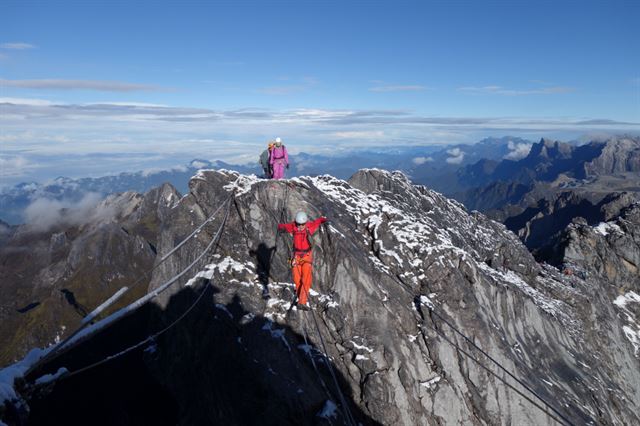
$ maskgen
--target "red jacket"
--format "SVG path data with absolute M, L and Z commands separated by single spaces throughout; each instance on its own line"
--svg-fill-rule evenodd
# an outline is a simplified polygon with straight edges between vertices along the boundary
M 297 254 L 306 254 L 311 248 L 309 241 L 310 236 L 315 233 L 319 226 L 328 220 L 324 217 L 320 217 L 313 221 L 307 222 L 303 228 L 299 231 L 297 224 L 294 222 L 282 224 L 278 224 L 278 230 L 283 230 L 293 235 L 293 242 L 294 252 Z

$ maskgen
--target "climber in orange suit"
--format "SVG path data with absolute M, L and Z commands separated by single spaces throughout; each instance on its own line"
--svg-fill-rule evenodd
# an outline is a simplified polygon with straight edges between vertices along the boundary
M 293 280 L 296 286 L 296 291 L 298 302 L 298 308 L 304 310 L 309 310 L 308 300 L 308 296 L 312 283 L 312 250 L 311 237 L 320 226 L 328 220 L 324 217 L 320 217 L 313 221 L 309 221 L 306 213 L 300 211 L 296 214 L 294 222 L 282 224 L 278 224 L 278 231 L 285 231 L 293 235 L 293 254 L 291 262 Z

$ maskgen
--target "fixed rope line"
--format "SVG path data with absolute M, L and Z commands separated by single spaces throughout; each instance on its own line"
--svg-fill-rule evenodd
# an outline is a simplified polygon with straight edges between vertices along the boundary
M 160 266 L 181 247 L 198 233 L 199 233 L 202 228 L 213 219 L 224 205 L 231 197 L 230 195 L 211 215 L 188 236 L 185 238 L 175 247 L 168 253 L 161 258 L 160 261 L 151 268 L 146 271 L 133 282 L 127 290 L 121 289 L 118 293 L 119 297 L 142 282 L 143 279 L 147 277 Z M 83 321 L 79 327 L 72 333 L 51 349 L 51 351 L 35 364 L 31 371 L 42 362 L 51 358 L 58 350 L 62 348 L 81 331 L 90 324 L 91 321 L 87 321 L 83 319 Z
M 134 345 L 116 354 L 110 356 L 80 369 L 61 376 L 61 379 L 66 379 L 81 373 L 123 356 L 128 353 L 136 349 L 152 342 L 158 337 L 172 328 L 189 314 L 203 297 L 208 287 L 208 284 L 203 284 L 203 288 L 195 301 L 184 313 L 165 328 Z
M 309 356 L 311 359 L 311 363 L 322 386 L 329 399 L 332 399 L 332 396 L 329 390 L 318 369 L 312 352 L 312 348 L 309 344 L 307 329 L 306 327 L 303 327 L 303 336 L 305 343 L 306 347 L 309 351 Z
M 87 329 L 99 330 L 104 326 L 131 313 L 150 300 L 156 297 L 189 271 L 211 248 L 219 235 L 223 227 L 221 226 L 215 236 L 209 244 L 197 258 L 181 272 L 156 289 L 136 301 L 98 322 Z M 90 323 L 85 323 L 52 349 L 53 350 L 42 358 L 29 369 L 25 375 L 36 369 L 43 363 L 49 360 L 63 349 L 67 350 L 75 345 L 91 334 L 90 332 L 85 335 L 79 335 L 81 331 L 85 331 Z M 228 215 L 230 196 L 221 205 L 216 211 L 216 214 L 224 204 L 228 204 L 225 220 Z
M 189 240 L 201 231 L 204 226 L 208 223 L 214 219 L 217 214 L 224 205 L 233 195 L 232 193 L 226 200 L 222 202 L 216 210 L 200 225 L 188 236 L 184 239 L 175 247 L 160 260 L 159 263 L 152 268 L 150 272 L 156 268 L 176 251 Z
M 59 379 L 67 379 L 76 375 L 84 372 L 121 357 L 130 352 L 154 341 L 156 338 L 165 333 L 175 326 L 187 316 L 195 307 L 203 297 L 209 287 L 209 284 L 203 284 L 200 293 L 194 302 L 190 305 L 188 309 L 184 312 L 176 319 L 167 326 L 152 335 L 141 341 L 113 355 L 107 357 L 89 365 L 69 373 L 62 375 Z M 221 236 L 221 232 L 225 225 L 229 214 L 230 204 L 228 207 L 222 223 L 216 235 L 212 239 L 213 242 L 209 244 L 208 248 L 212 247 L 212 243 L 218 242 Z
M 439 330 L 434 325 L 433 329 L 448 342 L 474 361 L 484 369 L 497 378 L 506 385 L 524 398 L 533 405 L 538 408 L 550 417 L 559 423 L 573 426 L 573 423 L 530 387 L 503 366 L 496 360 L 479 347 L 469 338 L 452 325 L 436 311 L 435 306 L 429 306 L 429 310 L 442 320 L 457 333 L 461 335 L 466 341 L 479 350 L 490 360 L 522 386 L 536 398 L 546 407 L 555 413 L 557 417 L 517 389 L 503 378 L 484 365 L 481 361 L 475 358 L 456 344 L 452 342 Z M 421 312 L 422 322 L 425 325 L 424 317 Z M 400 281 L 403 286 L 405 284 Z
M 327 364 L 334 382 L 339 395 L 340 401 L 343 408 L 343 415 L 348 424 L 355 426 L 357 425 L 353 417 L 336 377 L 330 361 L 326 353 L 326 348 L 324 341 L 314 314 L 312 309 L 313 317 L 318 334 L 320 338 L 323 349 L 323 356 Z M 280 220 L 285 223 L 285 213 L 290 191 L 288 183 L 285 188 L 285 195 L 280 213 Z M 312 354 L 310 353 L 312 364 L 320 380 L 323 387 L 330 397 L 328 389 L 318 370 Z M 307 337 L 308 318 L 304 314 L 307 327 L 304 327 L 304 337 L 305 343 L 309 348 Z M 290 309 L 294 306 L 298 299 L 299 293 L 302 289 L 301 287 L 299 291 L 295 291 L 294 294 Z M 292 255 L 292 250 L 287 241 L 286 245 L 289 259 Z M 276 237 L 276 244 L 277 242 L 277 235 Z
M 340 401 L 343 407 L 343 414 L 350 425 L 356 426 L 357 424 L 354 419 L 340 386 L 331 363 L 330 359 L 328 358 L 326 346 L 316 318 L 314 310 L 311 310 L 312 315 L 315 325 L 323 350 L 323 355 L 329 369 L 335 385 L 339 395 Z
M 434 327 L 434 330 L 446 341 L 453 346 L 459 351 L 472 360 L 491 375 L 495 377 L 523 398 L 546 414 L 548 416 L 560 424 L 565 425 L 574 426 L 572 422 L 567 419 L 560 413 L 558 417 L 550 413 L 542 406 L 501 377 L 496 373 L 485 365 L 479 360 L 459 346 L 456 342 L 452 342 L 443 332 Z M 551 409 L 556 413 L 558 412 L 543 400 L 545 406 Z
M 491 361 L 521 385 L 545 406 L 559 416 L 560 420 L 528 397 L 524 396 L 521 392 L 511 385 L 503 378 L 499 376 L 479 361 L 471 356 L 456 344 L 452 343 L 449 339 L 444 336 L 445 340 L 460 350 L 464 354 L 468 356 L 480 365 L 484 369 L 496 377 L 506 385 L 522 396 L 528 401 L 541 410 L 550 417 L 557 421 L 558 423 L 573 426 L 573 423 L 530 387 L 503 366 L 478 346 L 469 338 L 451 324 L 435 310 L 435 306 L 428 306 L 429 310 L 442 320 L 457 333 L 461 335 L 465 340 L 480 351 Z M 434 325 L 434 328 L 438 334 L 443 335 Z M 420 313 L 424 325 L 424 314 Z M 398 281 L 403 285 L 403 281 Z
M 490 360 L 498 367 L 532 394 L 567 423 L 570 425 L 572 424 L 564 415 L 557 410 L 544 399 L 534 390 L 504 367 L 468 337 L 461 332 L 446 319 L 438 313 L 435 309 L 429 308 L 431 312 L 452 329 L 456 333 L 460 335 L 466 341 L 479 351 Z

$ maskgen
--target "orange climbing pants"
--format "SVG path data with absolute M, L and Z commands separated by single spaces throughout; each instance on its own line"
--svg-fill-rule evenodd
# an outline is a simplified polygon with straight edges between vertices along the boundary
M 310 251 L 300 257 L 295 256 L 292 265 L 292 272 L 293 280 L 296 286 L 296 293 L 298 296 L 298 303 L 305 304 L 307 303 L 308 296 L 312 283 L 312 253 Z

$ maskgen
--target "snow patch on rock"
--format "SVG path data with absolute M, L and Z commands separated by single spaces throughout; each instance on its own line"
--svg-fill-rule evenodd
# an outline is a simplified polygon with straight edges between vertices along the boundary
M 46 349 L 34 348 L 21 360 L 0 370 L 0 406 L 4 405 L 5 402 L 19 399 L 18 398 L 14 386 L 15 380 L 24 376 L 25 373 L 43 357 L 50 351 L 50 347 Z
M 327 400 L 321 411 L 317 414 L 317 416 L 328 420 L 329 419 L 333 419 L 337 418 L 337 406 L 333 401 L 329 400 Z
M 613 303 L 621 310 L 624 315 L 624 320 L 626 323 L 622 328 L 624 334 L 634 347 L 634 355 L 638 358 L 640 358 L 640 324 L 634 312 L 640 311 L 640 295 L 639 295 L 633 291 L 629 291 L 623 295 L 618 296 Z M 630 307 L 638 305 L 635 310 Z
M 610 233 L 612 232 L 623 233 L 622 228 L 621 230 L 620 226 L 613 222 L 602 222 L 597 225 L 593 227 L 594 231 L 604 236 L 606 236 Z

